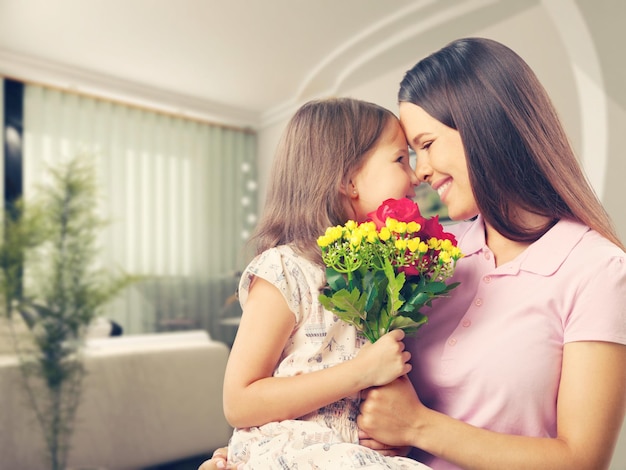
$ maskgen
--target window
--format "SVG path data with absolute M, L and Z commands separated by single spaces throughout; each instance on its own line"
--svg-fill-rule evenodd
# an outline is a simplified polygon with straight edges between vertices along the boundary
M 256 135 L 251 131 L 218 126 L 38 86 L 27 85 L 24 98 L 24 193 L 27 200 L 48 167 L 56 162 L 82 154 L 95 159 L 102 192 L 102 212 L 111 222 L 102 236 L 103 264 L 146 277 L 109 307 L 107 314 L 120 323 L 128 333 L 183 328 L 203 328 L 215 332 L 220 310 L 236 287 L 236 274 L 250 261 L 244 244 L 256 221 Z

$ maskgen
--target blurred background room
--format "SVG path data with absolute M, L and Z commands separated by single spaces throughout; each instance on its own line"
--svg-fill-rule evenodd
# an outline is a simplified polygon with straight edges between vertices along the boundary
M 89 154 L 96 163 L 103 213 L 110 221 L 100 236 L 104 265 L 143 277 L 105 309 L 104 316 L 122 327 L 124 336 L 204 331 L 211 341 L 231 345 L 241 312 L 235 295 L 239 274 L 253 254 L 246 242 L 259 216 L 274 150 L 286 122 L 299 106 L 312 98 L 347 96 L 373 101 L 397 112 L 396 93 L 403 73 L 421 58 L 459 37 L 480 36 L 499 40 L 518 52 L 534 69 L 552 97 L 593 186 L 613 218 L 621 237 L 626 238 L 625 188 L 626 164 L 626 55 L 626 2 L 617 0 L 185 0 L 0 0 L 0 68 L 3 138 L 0 186 L 7 201 L 22 196 L 27 200 L 48 165 L 79 154 Z M 107 464 L 109 468 L 139 468 L 193 456 L 197 447 L 179 454 L 144 458 L 140 464 Z M 421 187 L 419 197 L 425 212 L 439 212 L 437 197 Z M 201 365 L 193 374 L 208 377 L 220 392 L 222 370 L 203 370 Z M 613 470 L 626 469 L 626 451 L 621 447 Z M 201 433 L 181 426 L 176 435 Z M 217 402 L 222 396 L 206 396 Z

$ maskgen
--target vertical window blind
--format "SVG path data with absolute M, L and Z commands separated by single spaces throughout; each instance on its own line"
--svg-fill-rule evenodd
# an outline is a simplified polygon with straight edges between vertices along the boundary
M 217 335 L 224 305 L 235 291 L 239 272 L 250 259 L 245 243 L 256 221 L 256 136 L 253 132 L 214 125 L 35 85 L 27 85 L 24 95 L 24 196 L 26 200 L 46 175 L 46 168 L 79 155 L 93 158 L 102 195 L 102 215 L 110 221 L 102 234 L 102 262 L 112 269 L 120 268 L 128 273 L 145 276 L 108 307 L 106 314 L 123 326 L 126 333 L 192 328 L 204 328 Z

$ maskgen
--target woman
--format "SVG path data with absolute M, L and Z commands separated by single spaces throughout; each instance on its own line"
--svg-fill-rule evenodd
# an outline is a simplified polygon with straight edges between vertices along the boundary
M 454 280 L 462 283 L 452 296 L 436 305 L 428 325 L 406 344 L 413 357 L 411 380 L 368 391 L 357 422 L 361 429 L 379 442 L 422 449 L 421 459 L 435 469 L 469 468 L 484 469 L 608 468 L 623 419 L 626 397 L 626 262 L 624 251 L 607 215 L 586 180 L 547 95 L 530 68 L 516 53 L 494 41 L 483 39 L 461 39 L 419 62 L 404 78 L 399 93 L 401 123 L 417 158 L 417 177 L 435 188 L 453 220 L 475 220 L 454 227 L 465 256 L 458 264 Z

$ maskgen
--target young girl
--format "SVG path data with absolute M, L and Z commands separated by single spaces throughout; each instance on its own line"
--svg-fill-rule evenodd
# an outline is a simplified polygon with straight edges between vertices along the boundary
M 318 295 L 325 282 L 325 270 L 316 241 L 328 226 L 341 225 L 350 219 L 361 222 L 387 198 L 413 198 L 417 178 L 409 163 L 407 142 L 397 119 L 391 112 L 374 104 L 348 99 L 331 99 L 307 103 L 292 118 L 280 143 L 274 164 L 264 213 L 255 235 L 258 255 L 243 272 L 239 292 L 243 311 L 241 323 L 229 358 L 224 385 L 224 408 L 226 417 L 235 430 L 229 445 L 228 466 L 257 469 L 287 468 L 428 468 L 416 462 L 402 457 L 386 457 L 358 444 L 357 418 L 360 390 L 388 383 L 408 372 L 410 354 L 404 350 L 403 331 L 392 331 L 374 344 L 368 344 L 355 328 L 341 321 L 319 304 Z

